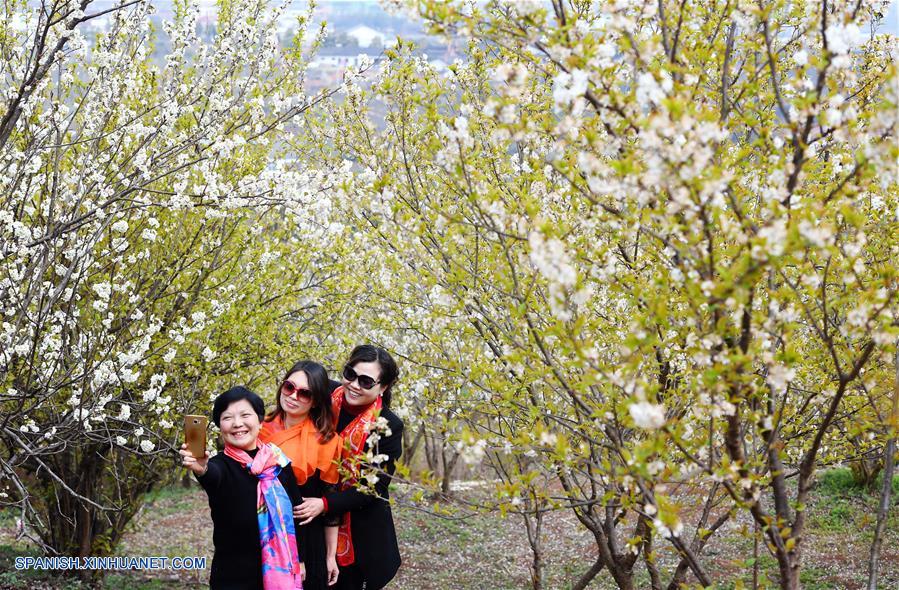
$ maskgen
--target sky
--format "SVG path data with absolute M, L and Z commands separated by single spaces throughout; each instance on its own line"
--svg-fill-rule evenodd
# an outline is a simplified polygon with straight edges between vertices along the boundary
M 882 32 L 888 32 L 899 36 L 899 0 L 891 0 L 888 11 L 881 28 Z M 347 3 L 370 4 L 378 4 L 380 0 L 318 0 L 318 6 Z M 200 0 L 201 7 L 212 6 L 216 0 Z M 296 4 L 303 5 L 308 4 L 303 0 L 299 0 Z
M 884 20 L 884 32 L 889 32 L 895 35 L 899 35 L 899 2 L 893 0 L 890 5 L 888 13 Z

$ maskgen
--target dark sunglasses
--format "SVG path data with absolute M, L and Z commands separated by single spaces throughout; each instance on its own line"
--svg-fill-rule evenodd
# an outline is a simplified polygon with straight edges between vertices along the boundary
M 299 388 L 293 383 L 286 380 L 281 385 L 281 393 L 289 397 L 293 396 L 306 398 L 311 400 L 312 394 L 309 389 Z
M 344 367 L 343 373 L 343 377 L 349 384 L 357 380 L 360 387 L 364 389 L 370 389 L 375 385 L 381 383 L 370 376 L 366 375 L 360 375 L 355 372 L 353 368 L 348 365 Z

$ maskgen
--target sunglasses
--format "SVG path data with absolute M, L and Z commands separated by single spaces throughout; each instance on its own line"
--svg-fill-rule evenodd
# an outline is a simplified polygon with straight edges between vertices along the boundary
M 345 366 L 343 372 L 343 377 L 348 383 L 352 383 L 358 379 L 359 386 L 364 389 L 370 389 L 375 385 L 381 383 L 370 376 L 366 375 L 360 375 L 355 372 L 353 368 L 349 366 Z
M 294 396 L 298 398 L 300 397 L 308 399 L 311 399 L 312 395 L 311 391 L 309 389 L 299 388 L 293 383 L 286 380 L 281 385 L 281 391 L 283 395 L 290 397 Z

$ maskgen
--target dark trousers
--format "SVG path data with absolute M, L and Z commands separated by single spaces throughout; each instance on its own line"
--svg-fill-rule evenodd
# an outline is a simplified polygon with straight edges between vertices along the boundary
M 337 583 L 328 590 L 369 590 L 359 567 L 355 563 L 348 566 L 339 568 L 339 574 Z

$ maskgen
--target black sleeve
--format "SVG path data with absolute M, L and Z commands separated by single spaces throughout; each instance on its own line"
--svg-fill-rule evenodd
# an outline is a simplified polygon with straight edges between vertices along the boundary
M 282 468 L 279 474 L 278 478 L 287 493 L 292 505 L 294 506 L 302 502 L 300 491 L 297 482 L 296 477 L 291 464 L 289 464 Z
M 388 425 L 391 431 L 390 435 L 380 439 L 373 453 L 387 455 L 387 460 L 379 466 L 380 468 L 377 472 L 378 480 L 374 486 L 375 495 L 356 488 L 332 492 L 325 495 L 328 505 L 328 515 L 341 515 L 346 512 L 363 508 L 380 498 L 385 499 L 389 497 L 388 492 L 389 485 L 396 468 L 396 462 L 402 454 L 402 433 L 404 426 L 403 422 L 391 412 L 388 417 Z M 371 466 L 364 463 L 360 466 L 363 471 L 371 470 Z
M 339 526 L 342 520 L 341 515 L 333 512 L 332 510 L 322 515 L 324 526 L 329 527 Z M 337 492 L 337 486 L 330 484 L 324 484 L 324 488 L 322 492 L 322 497 L 326 497 L 333 492 Z
M 220 457 L 217 455 L 208 460 L 206 472 L 202 475 L 193 474 L 197 480 L 207 493 L 207 495 L 215 494 L 221 484 L 224 477 L 224 465 L 222 465 L 221 460 L 216 460 Z

